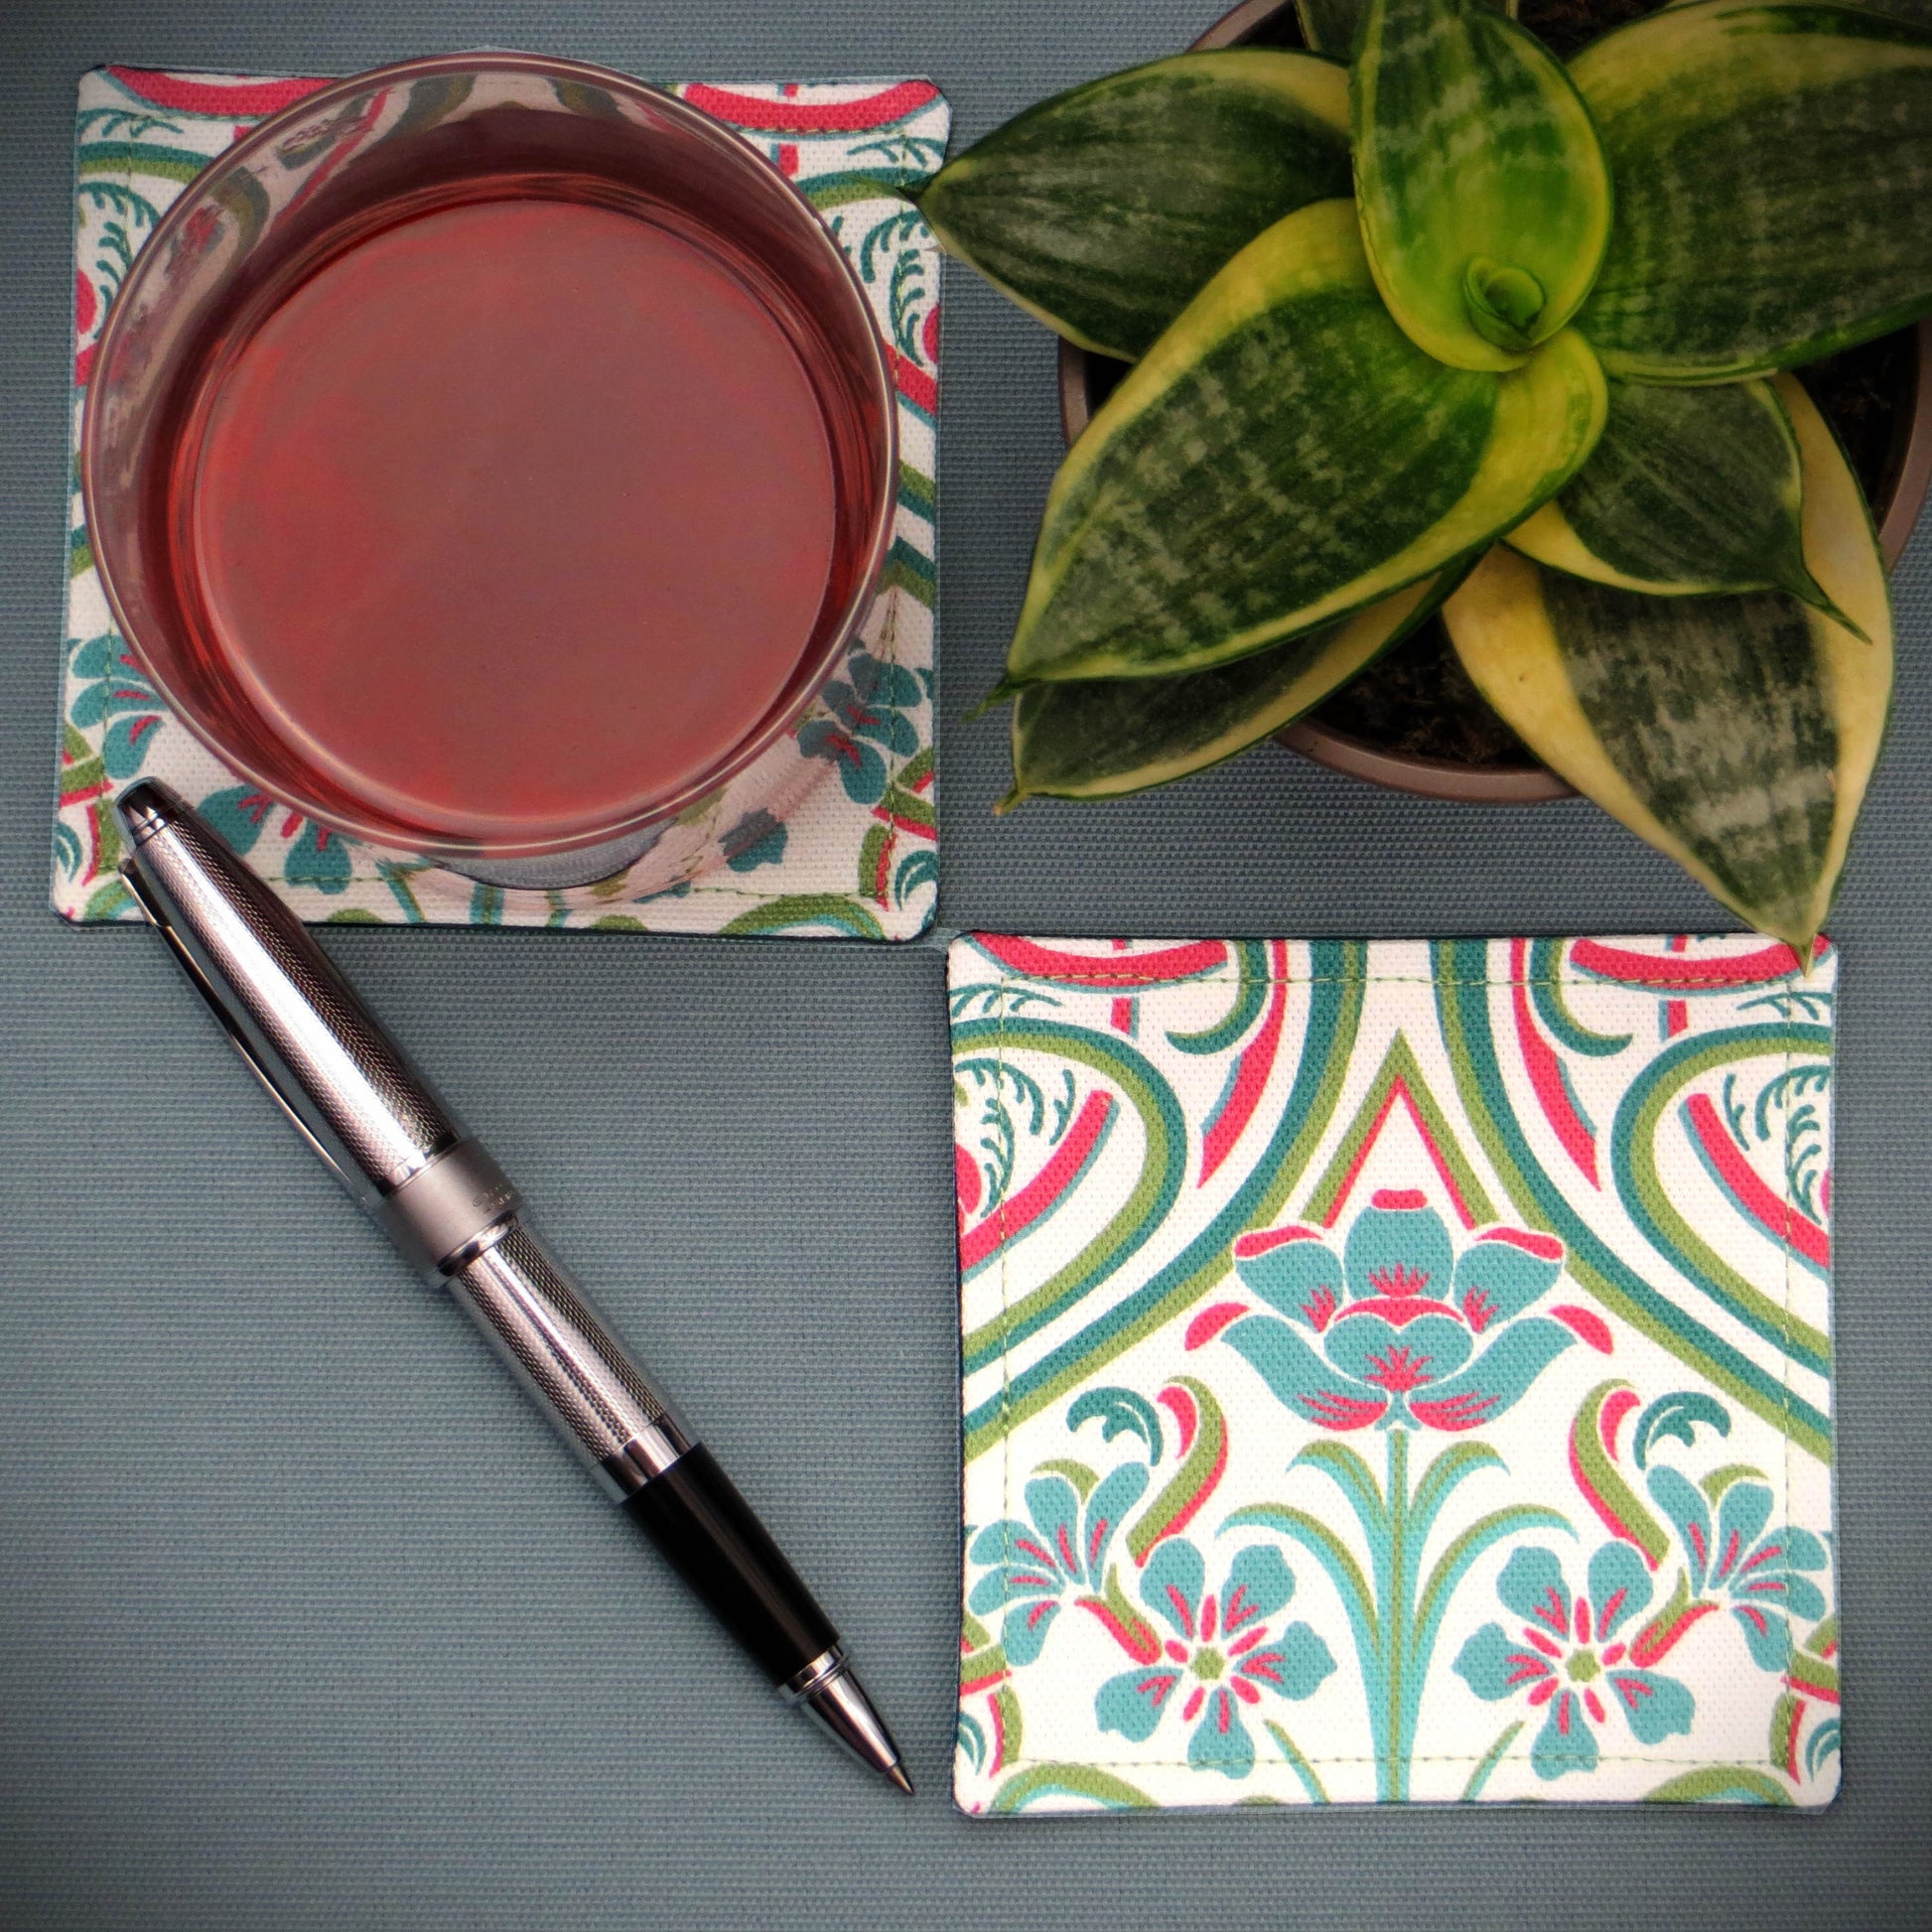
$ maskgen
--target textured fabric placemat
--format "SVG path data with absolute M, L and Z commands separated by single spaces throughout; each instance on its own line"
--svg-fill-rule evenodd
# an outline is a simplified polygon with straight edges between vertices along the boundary
M 926 180 L 944 155 L 950 109 L 929 81 L 906 79 L 720 86 L 685 82 L 670 89 L 733 126 L 813 201 L 857 267 L 892 354 L 897 392 L 900 472 L 894 541 L 880 595 L 861 627 L 845 671 L 772 759 L 795 765 L 782 817 L 746 798 L 744 777 L 691 807 L 628 872 L 571 891 L 505 890 L 333 834 L 240 781 L 176 722 L 116 636 L 87 541 L 76 467 L 69 481 L 69 554 L 53 905 L 73 921 L 137 916 L 113 867 L 119 850 L 110 798 L 138 773 L 166 777 L 201 808 L 306 919 L 911 938 L 931 923 L 937 892 L 933 726 L 938 256 L 924 219 L 893 192 Z M 327 83 L 320 79 L 155 71 L 116 66 L 88 71 L 79 83 L 75 139 L 75 342 L 72 434 L 76 454 L 85 384 L 103 315 L 146 234 L 201 168 L 263 118 Z
M 979 934 L 951 947 L 965 1455 L 964 1607 L 955 1799 L 969 1813 L 1414 1800 L 1830 1802 L 1840 1775 L 1832 1470 L 1829 1202 L 1835 953 L 1802 974 L 1792 950 L 1751 937 L 1340 943 L 1042 941 Z

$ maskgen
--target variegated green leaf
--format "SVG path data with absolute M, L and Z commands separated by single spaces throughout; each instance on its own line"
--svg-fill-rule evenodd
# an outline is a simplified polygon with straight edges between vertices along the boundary
M 1597 124 L 1616 184 L 1615 219 L 1597 282 L 1578 320 L 1611 373 L 1664 382 L 1704 382 L 1792 366 L 1898 327 L 1932 309 L 1932 33 L 1872 14 L 1814 5 L 1705 0 L 1652 15 L 1597 41 L 1575 59 L 1571 71 Z
M 1351 59 L 1362 22 L 1367 10 L 1366 0 L 1296 0 L 1295 9 L 1304 40 L 1312 51 L 1344 63 Z
M 1601 371 L 1575 332 L 1565 332 L 1511 375 L 1450 369 L 1420 351 L 1389 319 L 1367 270 L 1351 203 L 1331 200 L 1288 216 L 1229 262 L 1129 375 L 1069 452 L 1049 496 L 1003 691 L 1039 681 L 1169 675 L 1224 663 L 1345 615 L 1441 569 L 1520 520 L 1570 479 L 1595 441 L 1606 405 Z
M 919 206 L 941 242 L 1042 322 L 1079 345 L 1131 360 L 1143 352 L 1224 262 L 1277 219 L 1314 201 L 1349 194 L 1347 79 L 1342 68 L 1307 55 L 1270 48 L 1185 54 L 1108 76 L 1046 100 L 1010 121 L 947 165 L 918 195 Z
M 1095 799 L 1123 795 L 1187 776 L 1237 755 L 1304 714 L 1432 614 L 1461 574 L 1459 570 L 1423 581 L 1338 621 L 1217 667 L 1173 677 L 1097 680 L 1030 686 L 1016 700 L 1012 729 L 1014 787 L 998 809 L 1007 810 L 1033 795 Z
M 1456 367 L 1505 370 L 1560 331 L 1583 302 L 1600 260 L 1610 223 L 1610 181 L 1591 121 L 1560 61 L 1484 0 L 1372 0 L 1352 73 L 1357 202 L 1374 277 L 1398 322 L 1419 346 Z
M 1368 0 L 1296 0 L 1296 15 L 1306 44 L 1314 52 L 1345 63 L 1351 60 L 1360 30 L 1368 9 Z M 1505 0 L 1495 8 L 1513 19 L 1519 14 L 1517 0 Z M 1899 5 L 1924 4 L 1932 7 L 1932 0 L 1899 0 Z
M 1932 0 L 1863 0 L 1865 10 L 1908 22 L 1921 27 L 1932 28 Z
M 1659 596 L 1780 589 L 1839 617 L 1804 561 L 1801 527 L 1802 481 L 1797 436 L 1770 380 L 1760 379 L 1693 389 L 1611 381 L 1605 431 L 1585 467 L 1560 494 L 1509 535 L 1509 543 L 1542 564 L 1595 581 Z
M 1891 621 L 1883 564 L 1859 485 L 1829 429 L 1793 377 L 1776 384 L 1799 441 L 1804 477 L 1803 540 L 1807 564 L 1828 595 L 1865 630 L 1868 641 L 1779 592 L 1692 599 L 1650 597 L 1546 570 L 1503 545 L 1492 550 L 1444 609 L 1458 655 L 1487 699 L 1545 761 L 1638 834 L 1679 863 L 1755 927 L 1806 949 L 1826 916 L 1883 733 L 1892 679 Z

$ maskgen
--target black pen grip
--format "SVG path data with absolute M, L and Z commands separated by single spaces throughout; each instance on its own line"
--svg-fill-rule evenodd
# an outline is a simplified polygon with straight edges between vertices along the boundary
M 624 1508 L 775 1685 L 784 1683 L 839 1643 L 839 1634 L 756 1515 L 707 1449 L 698 1444 L 626 1500 Z

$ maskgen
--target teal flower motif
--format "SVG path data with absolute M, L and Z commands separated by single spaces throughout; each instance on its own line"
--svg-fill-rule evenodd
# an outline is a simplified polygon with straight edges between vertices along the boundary
M 122 639 L 111 630 L 74 644 L 71 667 L 74 678 L 85 681 L 75 695 L 69 715 L 76 729 L 89 730 L 106 723 L 100 753 L 106 774 L 119 782 L 137 775 L 167 716 L 161 698 Z
M 1339 1256 L 1314 1228 L 1296 1225 L 1244 1233 L 1234 1243 L 1234 1267 L 1243 1283 L 1287 1319 L 1223 1303 L 1204 1311 L 1188 1330 L 1187 1345 L 1196 1348 L 1219 1334 L 1254 1366 L 1283 1405 L 1330 1430 L 1423 1426 L 1456 1433 L 1481 1427 L 1515 1404 L 1549 1363 L 1581 1336 L 1605 1353 L 1612 1344 L 1607 1326 L 1584 1310 L 1564 1308 L 1544 1316 L 1525 1313 L 1559 1279 L 1566 1250 L 1553 1236 L 1511 1227 L 1486 1228 L 1456 1255 L 1447 1225 L 1419 1190 L 1383 1190 L 1355 1218 Z
M 1101 1684 L 1094 1699 L 1099 1727 L 1142 1742 L 1154 1733 L 1170 1704 L 1179 1695 L 1181 1721 L 1192 1727 L 1186 1756 L 1193 1768 L 1213 1770 L 1233 1780 L 1246 1776 L 1255 1762 L 1254 1744 L 1240 1718 L 1241 1705 L 1259 1706 L 1264 1690 L 1297 1701 L 1310 1697 L 1336 1667 L 1323 1641 L 1306 1622 L 1293 1623 L 1271 1638 L 1271 1621 L 1292 1599 L 1294 1577 L 1277 1549 L 1257 1544 L 1234 1556 L 1221 1590 L 1206 1592 L 1204 1560 L 1192 1541 L 1177 1537 L 1159 1544 L 1147 1563 L 1141 1582 L 1141 1598 L 1175 1632 L 1150 1660 Z
M 969 1562 L 992 1566 L 972 1588 L 967 1607 L 977 1616 L 1004 1614 L 1002 1642 L 1009 1664 L 1020 1668 L 1038 1657 L 1049 1628 L 1069 1590 L 1103 1590 L 1108 1550 L 1124 1516 L 1146 1489 L 1150 1472 L 1145 1464 L 1131 1461 L 1094 1485 L 1083 1506 L 1072 1481 L 1058 1473 L 1037 1473 L 1024 1489 L 1031 1524 L 1005 1518 L 980 1531 L 968 1547 Z
M 1721 1491 L 1715 1527 L 1705 1492 L 1674 1468 L 1659 1466 L 1649 1473 L 1650 1495 L 1671 1520 L 1684 1547 L 1693 1596 L 1722 1596 L 1743 1632 L 1754 1662 L 1766 1671 L 1785 1672 L 1795 1643 L 1790 1620 L 1817 1621 L 1828 1608 L 1822 1590 L 1802 1573 L 1828 1570 L 1830 1558 L 1821 1540 L 1809 1531 L 1788 1523 L 1766 1531 L 1774 1499 L 1769 1484 L 1739 1476 Z
M 763 865 L 781 863 L 786 849 L 788 829 L 766 810 L 759 808 L 745 815 L 723 835 L 720 844 L 727 866 L 733 871 L 745 873 Z
M 804 756 L 827 759 L 837 764 L 846 793 L 858 803 L 876 804 L 887 790 L 887 766 L 875 745 L 884 746 L 902 761 L 919 751 L 918 732 L 906 712 L 920 703 L 924 691 L 918 676 L 904 668 L 858 648 L 847 660 L 845 678 L 828 681 L 820 697 L 831 717 L 810 719 L 797 730 L 797 743 Z
M 1632 1733 L 1643 1746 L 1689 1732 L 1695 1713 L 1694 1695 L 1677 1679 L 1633 1665 L 1616 1632 L 1648 1605 L 1653 1587 L 1647 1567 L 1638 1552 L 1621 1542 L 1601 1546 L 1589 1563 L 1587 1594 L 1572 1597 L 1556 1553 L 1533 1545 L 1515 1550 L 1497 1582 L 1498 1596 L 1524 1623 L 1517 1639 L 1496 1622 L 1484 1625 L 1469 1637 L 1451 1666 L 1478 1698 L 1495 1703 L 1527 1688 L 1527 1704 L 1548 1714 L 1530 1754 L 1538 1778 L 1548 1781 L 1596 1768 L 1599 1754 L 1594 1727 L 1608 1723 L 1608 1705 L 1620 1709 Z
M 258 841 L 271 812 L 282 811 L 281 833 L 285 839 L 302 829 L 287 849 L 283 863 L 283 879 L 292 886 L 310 886 L 328 895 L 344 892 L 351 881 L 350 843 L 342 836 L 279 806 L 268 795 L 245 783 L 212 793 L 201 802 L 199 810 L 237 853 L 247 855 Z

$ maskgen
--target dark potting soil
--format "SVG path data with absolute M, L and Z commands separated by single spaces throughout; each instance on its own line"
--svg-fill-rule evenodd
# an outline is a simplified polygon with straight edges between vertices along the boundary
M 1436 617 L 1313 711 L 1311 718 L 1380 750 L 1491 769 L 1534 765 L 1533 755 L 1481 697 L 1459 663 L 1442 620 Z M 1797 373 L 1842 442 L 1879 521 L 1899 479 L 1915 394 L 1916 330 L 1906 329 L 1808 365 Z M 1602 34 L 1654 11 L 1653 0 L 1521 0 L 1518 19 L 1565 58 Z M 1292 4 L 1285 4 L 1244 37 L 1243 44 L 1298 48 L 1305 45 Z M 1126 365 L 1089 355 L 1086 382 L 1090 407 L 1097 408 L 1124 373 Z

